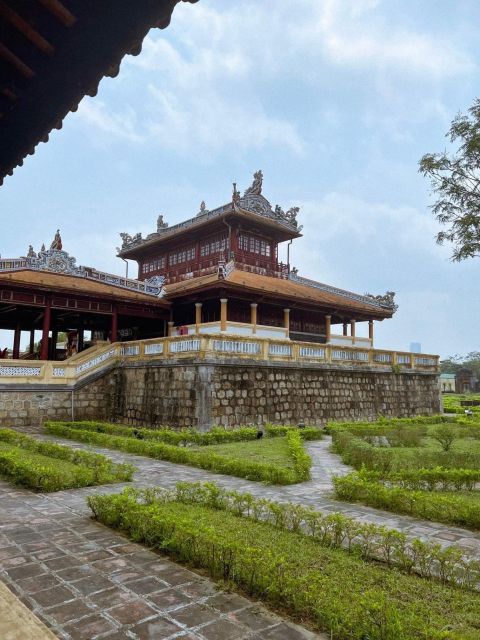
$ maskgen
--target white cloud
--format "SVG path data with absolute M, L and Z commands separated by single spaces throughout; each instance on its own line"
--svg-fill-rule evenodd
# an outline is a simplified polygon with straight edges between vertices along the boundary
M 86 98 L 80 103 L 78 111 L 80 118 L 89 125 L 97 128 L 110 136 L 121 138 L 134 142 L 141 142 L 142 136 L 138 131 L 138 121 L 136 111 L 130 106 L 126 106 L 121 112 L 112 110 L 103 102 L 99 100 L 93 102 Z

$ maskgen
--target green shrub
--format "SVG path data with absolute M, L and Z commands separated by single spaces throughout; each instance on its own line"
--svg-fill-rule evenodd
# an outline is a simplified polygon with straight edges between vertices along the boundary
M 48 442 L 43 442 L 34 438 L 10 429 L 0 429 L 0 442 L 8 443 L 29 451 L 37 453 L 50 458 L 61 460 L 77 465 L 84 466 L 92 469 L 94 482 L 96 484 L 129 481 L 131 480 L 135 469 L 132 465 L 123 463 L 115 463 L 105 456 Z
M 368 474 L 353 473 L 345 476 L 333 478 L 335 495 L 338 499 L 350 502 L 358 502 L 397 513 L 402 513 L 429 520 L 441 522 L 474 529 L 480 529 L 480 503 L 471 500 L 466 496 L 445 495 L 431 491 L 425 491 L 406 489 L 399 487 L 388 487 Z
M 191 429 L 174 430 L 165 428 L 157 429 L 151 429 L 143 427 L 136 427 L 93 421 L 76 421 L 74 422 L 52 422 L 52 424 L 60 424 L 66 427 L 126 437 L 133 437 L 140 440 L 151 440 L 179 446 L 186 446 L 192 444 L 199 446 L 205 446 L 230 442 L 248 441 L 257 439 L 258 428 L 254 427 L 242 427 L 228 431 L 220 427 L 213 427 L 209 432 L 201 432 Z M 281 437 L 293 430 L 298 431 L 304 440 L 322 439 L 322 431 L 314 427 L 309 427 L 302 429 L 290 426 L 276 426 L 267 424 L 265 429 L 267 437 Z
M 294 451 L 298 459 L 298 465 L 294 456 L 294 469 L 289 469 L 272 464 L 262 463 L 219 455 L 208 450 L 207 446 L 204 451 L 191 450 L 187 447 L 181 447 L 151 440 L 111 435 L 91 430 L 73 429 L 66 423 L 45 422 L 45 427 L 48 432 L 55 435 L 105 447 L 117 449 L 130 453 L 198 467 L 215 472 L 244 478 L 257 481 L 263 481 L 274 484 L 292 484 L 309 478 L 305 471 L 306 459 L 299 453 L 295 436 L 296 431 L 292 431 L 293 439 L 288 441 L 289 447 L 293 455 Z
M 365 559 L 381 560 L 391 566 L 395 565 L 403 571 L 415 572 L 426 578 L 437 578 L 470 588 L 477 582 L 480 575 L 480 563 L 463 558 L 460 547 L 451 546 L 450 564 L 445 565 L 446 560 L 443 547 L 439 544 L 426 542 L 419 546 L 419 540 L 409 540 L 404 533 L 378 525 L 362 523 L 341 513 L 332 513 L 324 514 L 309 507 L 293 503 L 280 503 L 256 497 L 252 494 L 223 489 L 214 483 L 204 483 L 178 482 L 175 490 L 149 489 L 135 493 L 138 499 L 147 503 L 176 501 L 188 504 L 198 504 L 211 508 L 227 511 L 239 516 L 250 518 L 258 522 L 267 522 L 276 527 L 309 536 L 317 542 L 324 546 L 341 548 Z M 442 575 L 435 575 L 435 569 L 441 559 L 445 567 Z
M 249 593 L 316 626 L 338 640 L 473 640 L 478 637 L 478 595 L 398 572 L 394 569 L 365 562 L 338 549 L 328 548 L 300 534 L 273 528 L 268 524 L 239 518 L 232 513 L 197 505 L 155 500 L 145 504 L 137 499 L 138 493 L 130 491 L 116 496 L 92 496 L 87 500 L 96 518 L 104 524 L 123 530 L 134 540 L 167 552 L 178 560 L 206 569 L 213 578 L 231 581 Z
M 5 430 L 0 430 L 0 475 L 13 483 L 35 490 L 49 492 L 72 488 L 123 481 L 129 479 L 133 471 L 131 467 L 127 474 L 127 465 L 122 465 L 119 469 L 104 457 L 105 463 L 101 463 L 87 465 L 69 460 L 69 456 L 60 450 L 69 448 L 55 445 L 55 449 L 49 452 L 56 454 L 61 453 L 61 455 L 45 455 L 45 449 L 41 454 L 42 446 L 37 449 L 28 440 L 34 440 L 22 435 L 19 439 L 22 444 L 30 444 L 26 447 L 6 441 L 9 437 L 14 442 L 15 438 L 10 436 Z

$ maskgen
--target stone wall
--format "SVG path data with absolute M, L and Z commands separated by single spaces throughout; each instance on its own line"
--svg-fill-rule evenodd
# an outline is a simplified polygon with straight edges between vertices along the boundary
M 176 428 L 192 426 L 207 429 L 213 424 L 229 426 L 266 422 L 296 424 L 301 420 L 308 424 L 321 425 L 328 420 L 373 419 L 379 415 L 399 417 L 437 413 L 441 411 L 438 375 L 408 371 L 397 373 L 360 367 L 317 365 L 299 366 L 282 363 L 214 362 L 192 360 L 131 365 L 112 369 L 88 380 L 73 390 L 65 388 L 59 389 L 26 387 L 13 389 L 11 384 L 0 389 L 0 426 L 37 424 L 49 419 L 102 419 L 136 425 L 168 425 Z

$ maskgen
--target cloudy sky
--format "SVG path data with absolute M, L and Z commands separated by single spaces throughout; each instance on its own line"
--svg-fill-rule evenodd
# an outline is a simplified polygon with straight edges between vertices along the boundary
M 197 5 L 177 5 L 169 29 L 150 31 L 139 57 L 125 57 L 118 78 L 102 80 L 97 97 L 83 99 L 78 112 L 67 115 L 62 131 L 55 131 L 0 189 L 1 257 L 24 255 L 29 244 L 50 243 L 57 227 L 61 229 L 65 249 L 76 256 L 79 263 L 122 274 L 125 266 L 115 255 L 119 231 L 151 233 L 160 212 L 171 225 L 196 214 L 203 198 L 211 209 L 230 200 L 232 180 L 246 189 L 256 169 L 264 171 L 264 194 L 274 205 L 300 206 L 304 237 L 295 242 L 290 256 L 302 275 L 361 293 L 395 290 L 400 307 L 394 319 L 377 325 L 377 346 L 407 350 L 411 342 L 421 342 L 423 352 L 447 355 L 479 349 L 478 335 L 480 258 L 459 264 L 450 262 L 450 249 L 434 244 L 438 227 L 428 207 L 432 202 L 427 181 L 417 173 L 418 160 L 424 153 L 443 150 L 449 143 L 444 137 L 455 114 L 466 110 L 480 93 L 478 30 L 480 6 L 476 0 L 421 2 L 417 0 L 239 0 L 200 0 Z

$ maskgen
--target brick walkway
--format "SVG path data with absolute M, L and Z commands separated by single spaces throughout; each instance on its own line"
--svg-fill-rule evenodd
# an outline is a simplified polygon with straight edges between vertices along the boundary
M 340 511 L 355 518 L 403 530 L 409 535 L 460 546 L 470 555 L 480 557 L 480 535 L 462 529 L 383 512 L 372 508 L 338 502 L 329 497 L 331 474 L 346 473 L 350 470 L 328 451 L 329 439 L 307 444 L 314 462 L 311 481 L 285 487 L 276 487 L 211 473 L 191 467 L 135 456 L 38 434 L 38 430 L 29 430 L 42 438 L 103 453 L 116 461 L 129 461 L 138 468 L 134 483 L 89 488 L 39 495 L 0 482 L 0 577 L 60 638 L 139 638 L 173 638 L 215 640 L 248 638 L 262 640 L 292 640 L 319 637 L 278 619 L 240 596 L 217 592 L 211 582 L 140 546 L 127 542 L 124 537 L 90 520 L 85 498 L 89 493 L 121 491 L 125 486 L 173 486 L 178 480 L 198 481 L 213 480 L 224 486 L 280 501 L 292 501 L 313 506 L 325 512 Z
M 252 639 L 265 640 L 315 640 L 323 637 L 285 621 L 244 597 L 219 591 L 211 581 L 139 545 L 131 543 L 121 535 L 91 520 L 84 496 L 92 490 L 74 490 L 49 494 L 34 494 L 0 481 L 0 578 L 59 638 L 88 639 L 95 638 L 153 640 L 171 639 L 196 640 Z M 0 619 L 0 639 L 7 638 L 7 621 Z M 34 640 L 34 636 L 24 635 L 21 640 Z M 112 487 L 101 487 L 109 492 Z
M 192 467 L 126 454 L 115 450 L 92 447 L 71 441 L 38 434 L 38 430 L 28 430 L 31 434 L 35 433 L 39 437 L 71 446 L 93 450 L 108 456 L 118 462 L 126 461 L 135 465 L 138 469 L 133 483 L 101 487 L 102 491 L 111 492 L 120 491 L 126 486 L 172 486 L 179 481 L 214 481 L 223 487 L 250 492 L 255 495 L 278 501 L 290 501 L 312 506 L 324 512 L 340 512 L 364 522 L 371 522 L 400 530 L 411 536 L 439 543 L 445 546 L 454 544 L 462 548 L 465 554 L 480 559 L 480 533 L 470 531 L 461 528 L 396 514 L 361 505 L 336 501 L 331 497 L 332 491 L 330 479 L 333 474 L 344 474 L 353 470 L 341 462 L 338 456 L 329 452 L 331 440 L 328 435 L 321 441 L 307 443 L 307 447 L 313 461 L 312 472 L 312 480 L 300 484 L 285 486 L 273 486 L 229 476 L 220 475 Z M 55 494 L 55 500 L 71 502 L 72 491 Z M 77 497 L 86 495 L 93 490 L 89 488 L 74 492 Z

